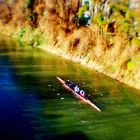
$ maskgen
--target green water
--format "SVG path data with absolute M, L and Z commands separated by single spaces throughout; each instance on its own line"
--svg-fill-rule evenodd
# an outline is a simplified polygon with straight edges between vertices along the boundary
M 4 38 L 0 37 L 0 91 L 1 89 L 0 98 L 0 115 L 1 113 L 0 122 L 4 125 L 0 125 L 0 134 L 3 139 L 2 140 L 9 138 L 15 140 L 30 139 L 41 140 L 58 140 L 62 139 L 71 140 L 119 140 L 140 140 L 140 91 L 134 89 L 120 83 L 94 71 L 86 68 L 63 58 L 42 50 L 11 41 L 9 38 Z M 56 78 L 57 75 L 65 80 L 69 79 L 77 83 L 90 94 L 91 100 L 103 111 L 99 112 L 94 110 L 89 106 L 82 103 L 66 91 L 59 83 Z M 22 135 L 26 136 L 24 139 Z M 8 120 L 9 124 L 6 124 Z

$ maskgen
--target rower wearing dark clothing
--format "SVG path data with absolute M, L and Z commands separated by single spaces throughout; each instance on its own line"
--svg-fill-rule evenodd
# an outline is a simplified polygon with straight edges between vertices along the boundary
M 70 80 L 68 80 L 64 83 L 67 85 L 71 84 Z
M 68 80 L 64 83 L 67 85 L 72 89 L 74 90 L 74 89 L 76 85 L 75 83 L 70 82 L 70 80 Z

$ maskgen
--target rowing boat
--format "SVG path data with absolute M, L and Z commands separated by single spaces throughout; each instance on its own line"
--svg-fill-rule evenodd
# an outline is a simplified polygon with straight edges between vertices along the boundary
M 97 106 L 88 99 L 85 99 L 85 98 L 81 96 L 72 89 L 67 85 L 66 86 L 64 79 L 63 81 L 60 77 L 56 77 L 63 87 L 72 94 L 76 97 L 81 100 L 85 103 L 89 105 L 94 109 L 97 111 L 101 111 Z

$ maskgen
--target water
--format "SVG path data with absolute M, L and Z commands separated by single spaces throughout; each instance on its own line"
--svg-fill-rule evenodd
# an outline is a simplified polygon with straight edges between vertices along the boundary
M 67 140 L 119 140 L 117 139 L 126 140 L 140 140 L 140 91 L 134 89 L 122 84 L 103 75 L 67 60 L 65 60 L 61 57 L 32 47 L 17 43 L 6 37 L 4 39 L 1 35 L 0 42 L 0 140 L 58 140 L 64 139 Z M 56 76 L 59 76 L 65 80 L 68 79 L 72 80 L 77 83 L 90 94 L 91 100 L 103 111 L 97 112 L 89 106 L 84 104 L 76 99 L 63 88 L 56 79 Z

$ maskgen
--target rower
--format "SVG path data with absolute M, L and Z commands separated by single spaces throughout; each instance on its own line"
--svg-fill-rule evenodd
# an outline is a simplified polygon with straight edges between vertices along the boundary
M 85 94 L 84 90 L 80 90 L 80 94 L 79 92 L 80 96 L 81 96 L 85 98 Z
M 70 87 L 70 88 L 74 90 L 74 89 L 76 85 L 75 83 L 71 82 L 69 81 L 71 80 L 67 80 L 65 83 L 66 85 Z
M 80 89 L 77 84 L 74 89 L 75 92 L 78 93 L 79 93 Z
M 71 84 L 70 80 L 68 80 L 64 83 L 69 86 Z

